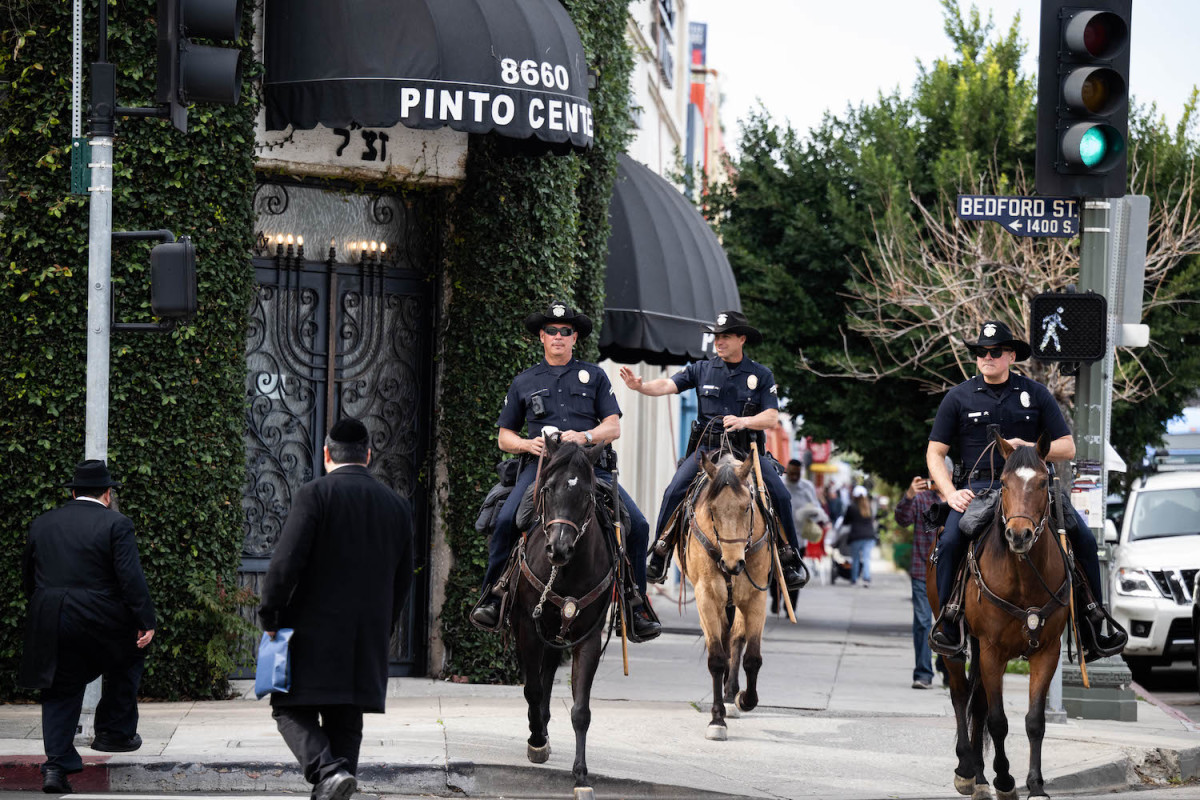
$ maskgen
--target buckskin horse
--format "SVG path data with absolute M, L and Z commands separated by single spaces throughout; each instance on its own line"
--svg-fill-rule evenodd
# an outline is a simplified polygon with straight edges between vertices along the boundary
M 563 650 L 571 650 L 573 704 L 571 715 L 576 741 L 573 770 L 576 798 L 591 798 L 586 761 L 586 738 L 591 719 L 590 694 L 602 648 L 601 636 L 617 576 L 616 550 L 598 523 L 594 465 L 603 453 L 603 448 L 559 443 L 557 437 L 548 437 L 534 492 L 537 514 L 535 524 L 520 545 L 518 577 L 511 617 L 517 649 L 517 659 L 524 677 L 530 734 L 526 753 L 532 763 L 545 763 L 551 754 L 548 733 L 551 691 Z
M 1031 751 L 1027 785 L 1030 800 L 1047 800 L 1041 768 L 1041 755 L 1048 687 L 1059 661 L 1061 635 L 1068 620 L 1071 590 L 1067 555 L 1055 533 L 1050 517 L 1049 473 L 1045 461 L 1050 442 L 1044 435 L 1035 447 L 1012 447 L 997 434 L 994 442 L 1006 460 L 1000 479 L 1000 501 L 994 518 L 977 540 L 970 543 L 966 560 L 970 580 L 965 589 L 964 614 L 969 633 L 971 669 L 969 679 L 961 662 L 948 661 L 948 674 L 957 727 L 956 748 L 958 763 L 953 775 L 956 791 L 979 800 L 992 797 L 984 773 L 984 742 L 989 734 L 994 746 L 994 784 L 999 800 L 1019 800 L 1004 747 L 1008 724 L 1003 705 L 1003 682 L 1007 661 L 1020 656 L 1029 660 L 1029 708 L 1024 721 Z M 937 608 L 935 575 L 931 574 L 927 584 L 930 601 Z
M 771 560 L 770 532 L 762 493 L 751 480 L 754 461 L 749 457 L 743 462 L 726 453 L 715 463 L 703 452 L 699 462 L 701 470 L 698 484 L 684 501 L 681 535 L 676 546 L 679 566 L 692 584 L 708 655 L 707 663 L 713 682 L 712 716 L 705 735 L 708 740 L 727 740 L 726 703 L 733 702 L 739 711 L 750 711 L 758 705 L 757 678 L 762 663 L 761 644 L 766 611 L 767 589 Z M 745 667 L 746 689 L 739 692 L 739 664 Z

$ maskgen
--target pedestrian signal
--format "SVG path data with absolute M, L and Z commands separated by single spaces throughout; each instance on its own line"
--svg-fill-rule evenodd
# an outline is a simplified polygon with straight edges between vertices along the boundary
M 1131 0 L 1042 0 L 1037 110 L 1036 189 L 1040 195 L 1109 198 L 1125 195 L 1128 128 Z
M 1101 360 L 1106 355 L 1108 321 L 1106 297 L 1095 293 L 1073 293 L 1042 293 L 1032 298 L 1030 309 L 1030 342 L 1033 358 L 1041 361 L 1090 362 Z

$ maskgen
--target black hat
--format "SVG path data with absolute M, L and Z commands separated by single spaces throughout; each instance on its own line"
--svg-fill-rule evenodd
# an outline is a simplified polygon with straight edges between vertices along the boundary
M 979 347 L 1011 347 L 1015 352 L 1015 361 L 1022 361 L 1030 357 L 1032 351 L 1030 346 L 1022 340 L 1015 338 L 1008 326 L 1004 322 L 990 320 L 983 322 L 977 342 L 966 341 L 966 345 L 970 348 Z
M 571 308 L 561 301 L 553 300 L 546 311 L 532 314 L 526 318 L 525 325 L 531 334 L 536 335 L 544 325 L 557 323 L 562 324 L 569 324 L 573 326 L 581 339 L 589 335 L 593 327 L 592 321 L 585 315 Z
M 747 344 L 753 345 L 762 342 L 762 334 L 748 323 L 747 317 L 740 311 L 721 311 L 717 316 L 715 325 L 705 327 L 707 331 L 714 334 L 727 333 L 739 334 L 747 336 Z
M 81 489 L 119 488 L 123 485 L 112 478 L 104 461 L 96 459 L 90 459 L 81 462 L 76 466 L 73 479 L 63 484 L 64 488 Z
M 331 427 L 328 433 L 329 440 L 334 443 L 344 445 L 369 445 L 369 434 L 365 425 L 359 420 L 347 417 L 339 420 Z

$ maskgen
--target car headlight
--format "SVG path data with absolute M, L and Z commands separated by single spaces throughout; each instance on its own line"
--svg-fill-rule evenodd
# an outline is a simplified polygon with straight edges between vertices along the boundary
M 1162 597 L 1162 593 L 1156 586 L 1146 570 L 1121 568 L 1118 572 L 1116 590 L 1118 594 L 1129 596 L 1154 597 Z

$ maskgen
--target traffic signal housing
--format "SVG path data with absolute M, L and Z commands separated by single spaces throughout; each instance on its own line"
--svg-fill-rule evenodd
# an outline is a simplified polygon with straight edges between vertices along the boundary
M 242 15 L 241 0 L 158 0 L 157 15 L 158 68 L 156 102 L 167 106 L 167 114 L 173 126 L 182 132 L 187 132 L 187 105 L 198 102 L 235 104 L 239 101 L 242 79 L 240 48 L 203 45 L 192 41 L 193 37 L 232 43 L 239 37 Z
M 1108 322 L 1106 297 L 1092 292 L 1082 293 L 1058 293 L 1044 293 L 1034 296 L 1031 301 L 1029 337 L 1033 358 L 1041 361 L 1090 362 L 1101 360 L 1106 355 Z
M 1130 35 L 1131 0 L 1042 0 L 1039 63 L 1035 184 L 1038 193 L 1045 196 L 1091 197 L 1101 198 L 1122 197 L 1126 192 L 1126 170 L 1128 139 Z
M 178 240 L 156 245 L 151 252 L 151 309 L 154 315 L 166 319 L 189 319 L 195 316 L 197 311 L 197 278 L 194 246 L 188 236 L 181 236 Z

